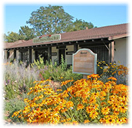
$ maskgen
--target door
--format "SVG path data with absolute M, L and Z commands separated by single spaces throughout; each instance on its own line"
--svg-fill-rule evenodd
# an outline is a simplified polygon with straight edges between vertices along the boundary
M 59 64 L 61 64 L 61 56 L 63 56 L 64 61 L 65 59 L 65 49 L 59 49 Z

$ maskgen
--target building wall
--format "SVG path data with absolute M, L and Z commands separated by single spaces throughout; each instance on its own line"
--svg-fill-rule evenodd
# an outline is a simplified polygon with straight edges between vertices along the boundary
M 121 64 L 125 66 L 128 66 L 128 38 L 123 38 L 119 39 L 116 39 L 115 42 L 115 46 L 114 57 L 114 61 L 116 61 L 116 64 Z M 118 62 L 119 60 L 120 62 L 121 63 Z

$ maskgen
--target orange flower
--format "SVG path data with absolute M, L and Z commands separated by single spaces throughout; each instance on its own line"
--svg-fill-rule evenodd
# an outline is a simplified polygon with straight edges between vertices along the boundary
M 64 109 L 61 110 L 62 113 L 66 112 L 68 110 L 64 108 Z
M 77 125 L 79 123 L 77 121 L 73 121 L 72 123 L 73 125 Z
M 92 103 L 96 103 L 96 98 L 94 97 L 90 97 L 90 98 L 89 102 Z
M 97 74 L 92 74 L 87 76 L 88 80 L 90 78 L 97 78 L 101 77 Z
M 91 122 L 89 120 L 85 120 L 84 123 L 85 124 Z
M 72 101 L 68 101 L 66 104 L 67 109 L 68 108 L 73 107 L 73 105 L 74 105 Z
M 100 121 L 100 123 L 105 123 L 106 122 L 104 118 L 101 118 Z
M 118 80 L 114 77 L 110 77 L 107 79 L 110 79 L 114 81 L 116 81 Z
M 73 82 L 73 80 L 67 80 L 62 82 L 61 81 L 61 86 L 68 84 L 69 82 Z
M 102 96 L 106 96 L 106 92 L 105 91 L 101 91 L 100 94 Z
M 81 104 L 78 104 L 77 106 L 77 110 L 83 109 L 85 107 Z

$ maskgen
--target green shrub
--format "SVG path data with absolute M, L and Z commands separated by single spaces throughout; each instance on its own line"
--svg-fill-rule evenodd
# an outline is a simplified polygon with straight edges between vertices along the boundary
M 105 82 L 109 81 L 106 79 L 109 77 L 115 77 L 117 80 L 117 84 L 128 84 L 127 82 L 129 81 L 127 79 L 128 75 L 128 68 L 122 65 L 117 65 L 116 63 L 112 63 L 106 64 L 106 62 L 104 61 L 100 61 L 99 63 L 98 61 L 97 67 L 98 71 L 97 69 L 97 73 L 101 76 L 100 79 L 101 80 L 104 82 Z M 106 68 L 103 67 L 106 66 Z
M 25 105 L 24 101 L 21 100 L 17 98 L 15 98 L 4 102 L 4 111 L 7 112 L 8 110 L 9 116 L 5 118 L 7 119 L 11 119 L 11 123 L 15 122 L 16 123 L 20 123 L 24 122 L 24 120 L 14 117 L 12 117 L 12 114 L 16 111 L 21 110 L 19 109 L 24 109 Z
M 59 82 L 70 79 L 78 80 L 76 79 L 81 79 L 82 77 L 82 75 L 80 74 L 76 74 L 72 73 L 72 66 L 69 68 L 67 68 L 67 64 L 64 60 L 62 55 L 61 58 L 61 64 L 59 66 L 55 65 L 54 65 L 50 62 L 49 64 L 48 62 L 46 66 L 44 66 L 43 65 L 44 69 L 45 70 L 41 69 L 40 73 L 40 77 L 43 79 L 51 79 L 55 81 L 61 81 Z M 45 67 L 47 66 L 47 68 L 45 68 Z M 39 63 L 38 64 L 39 66 Z

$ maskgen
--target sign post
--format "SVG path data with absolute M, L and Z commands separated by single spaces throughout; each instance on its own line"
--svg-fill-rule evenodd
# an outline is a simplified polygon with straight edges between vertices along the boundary
M 72 68 L 73 73 L 76 73 L 83 74 L 83 78 L 86 78 L 87 75 L 92 74 L 96 74 L 97 72 L 97 54 L 93 53 L 90 49 L 79 49 L 75 54 L 74 52 L 72 59 L 73 57 L 73 63 L 72 61 L 73 65 L 73 70 Z

